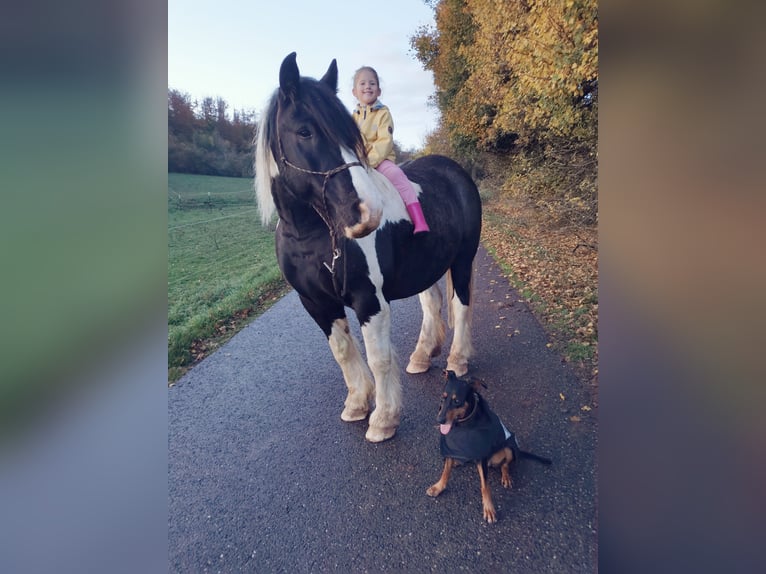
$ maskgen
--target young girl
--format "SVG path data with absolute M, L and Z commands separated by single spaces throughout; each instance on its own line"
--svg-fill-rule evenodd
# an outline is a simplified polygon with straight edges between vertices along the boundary
M 393 145 L 393 122 L 389 109 L 378 100 L 381 93 L 377 71 L 370 67 L 365 66 L 355 71 L 352 92 L 358 101 L 353 116 L 363 136 L 368 157 L 369 164 L 390 180 L 401 196 L 414 225 L 415 234 L 429 231 L 415 191 L 404 173 L 394 162 L 395 156 Z

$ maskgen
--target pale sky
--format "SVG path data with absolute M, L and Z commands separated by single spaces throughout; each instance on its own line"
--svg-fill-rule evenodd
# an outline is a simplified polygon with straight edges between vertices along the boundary
M 325 73 L 332 59 L 337 59 L 339 75 L 339 97 L 350 111 L 356 102 L 351 93 L 353 72 L 362 65 L 374 66 L 380 76 L 382 92 L 380 100 L 390 108 L 395 124 L 394 138 L 404 149 L 421 147 L 427 134 L 437 128 L 438 110 L 428 102 L 434 91 L 432 73 L 424 70 L 411 51 L 409 39 L 422 25 L 433 24 L 433 11 L 421 0 L 380 0 L 373 2 L 338 0 L 168 0 L 168 86 L 199 100 L 207 96 L 224 98 L 229 105 L 229 115 L 233 109 L 255 110 L 260 113 L 278 84 L 279 67 L 285 56 L 295 50 L 301 75 L 319 78 Z

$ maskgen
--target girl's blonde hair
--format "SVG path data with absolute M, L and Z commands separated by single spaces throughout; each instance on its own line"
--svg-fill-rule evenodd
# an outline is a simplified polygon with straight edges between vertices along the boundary
M 359 74 L 364 71 L 367 71 L 373 74 L 379 87 L 380 85 L 380 80 L 377 71 L 373 68 L 369 66 L 362 66 L 354 72 L 352 85 L 355 86 Z

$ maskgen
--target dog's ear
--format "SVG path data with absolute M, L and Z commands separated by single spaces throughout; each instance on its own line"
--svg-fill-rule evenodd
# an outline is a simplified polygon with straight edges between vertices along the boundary
M 476 392 L 480 392 L 482 388 L 486 389 L 488 388 L 486 384 L 481 380 L 475 377 L 471 377 L 467 379 L 469 380 L 468 381 Z
M 457 379 L 459 380 L 454 371 L 445 369 L 443 372 L 445 380 L 450 380 Z

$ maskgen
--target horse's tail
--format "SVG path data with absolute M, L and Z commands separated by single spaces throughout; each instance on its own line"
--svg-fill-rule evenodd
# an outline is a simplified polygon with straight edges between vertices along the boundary
M 455 294 L 451 271 L 452 270 L 448 269 L 446 275 L 446 294 L 448 317 L 448 325 L 450 329 L 454 329 L 454 315 L 452 307 L 452 300 Z
M 469 334 L 473 332 L 472 327 L 473 310 L 474 290 L 474 283 L 475 273 L 474 262 L 471 263 L 471 273 L 469 285 L 469 300 L 468 311 L 466 319 L 468 326 L 468 332 Z M 468 344 L 469 355 L 473 357 L 474 351 L 472 337 L 469 337 Z
M 455 292 L 452 278 L 451 269 L 448 269 L 446 276 L 446 290 L 448 317 L 448 325 L 450 329 L 454 329 L 454 315 L 452 307 L 452 302 Z M 473 307 L 474 285 L 475 270 L 472 267 L 469 285 L 469 297 L 468 314 L 467 318 L 469 331 L 470 332 L 472 324 Z

